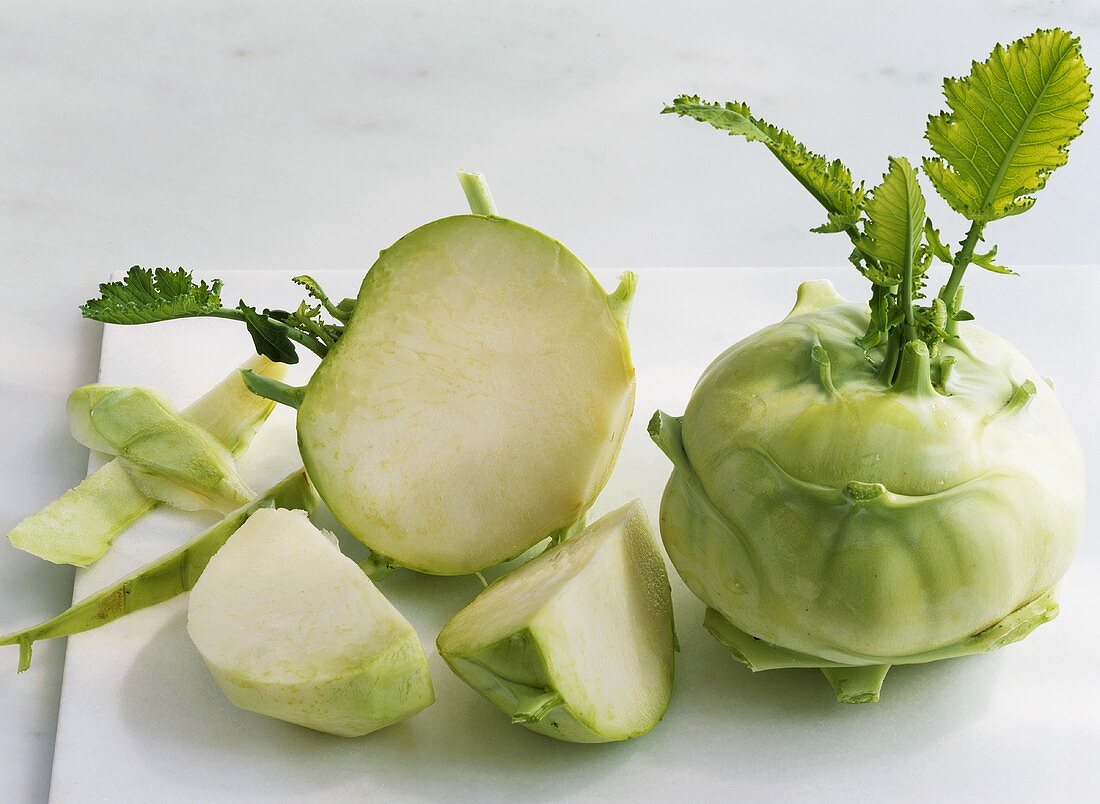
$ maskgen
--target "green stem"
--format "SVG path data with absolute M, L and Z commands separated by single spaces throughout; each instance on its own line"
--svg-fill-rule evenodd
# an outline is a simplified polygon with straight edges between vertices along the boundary
M 497 209 L 483 174 L 464 171 L 458 171 L 458 177 L 473 214 L 479 215 L 494 216 L 498 215 Z
M 328 355 L 328 348 L 325 344 L 308 334 L 292 327 L 287 326 L 286 333 L 289 338 L 310 350 L 322 359 Z M 208 317 L 212 317 L 237 321 L 244 323 L 246 318 L 237 310 L 230 308 L 223 308 L 206 314 Z M 284 325 L 286 322 L 278 322 Z
M 980 239 L 985 223 L 978 221 L 973 221 L 965 239 L 955 257 L 951 273 L 947 282 L 940 291 L 939 296 L 947 306 L 949 316 L 958 311 L 957 296 L 965 271 L 970 264 L 977 244 Z
M 908 343 L 916 339 L 916 330 L 914 321 L 913 300 L 913 273 L 912 254 L 910 253 L 906 258 L 902 274 L 902 279 L 899 289 L 899 304 L 901 305 L 904 317 L 903 330 L 903 343 Z
M 901 334 L 896 328 L 887 332 L 886 350 L 883 361 L 878 370 L 878 378 L 887 385 L 893 385 L 897 371 L 901 350 Z

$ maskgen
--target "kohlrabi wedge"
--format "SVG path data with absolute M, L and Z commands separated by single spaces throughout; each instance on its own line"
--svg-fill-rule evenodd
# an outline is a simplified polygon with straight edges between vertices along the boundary
M 636 501 L 605 516 L 581 532 L 489 586 L 446 625 L 436 641 L 440 653 L 455 673 L 519 724 L 557 739 L 578 742 L 604 742 L 631 738 L 646 733 L 659 722 L 669 702 L 672 688 L 675 641 L 670 591 L 664 563 L 641 502 Z
M 869 304 L 847 304 L 827 282 L 803 283 L 790 315 L 725 350 L 702 375 L 682 417 L 655 414 L 649 431 L 675 466 L 662 501 L 661 530 L 669 556 L 688 586 L 707 604 L 706 626 L 750 668 L 821 667 L 842 702 L 875 701 L 888 667 L 996 649 L 1022 638 L 1057 614 L 1056 589 L 1074 554 L 1084 517 L 1085 475 L 1080 447 L 1051 385 L 1010 342 L 975 325 L 961 303 L 963 274 L 972 265 L 1000 274 L 1013 272 L 993 261 L 997 251 L 976 252 L 989 223 L 1027 211 L 1079 132 L 1091 94 L 1079 40 L 1058 29 L 1037 31 L 975 63 L 969 76 L 944 82 L 948 110 L 929 118 L 926 136 L 936 156 L 923 160 L 924 172 L 948 205 L 970 223 L 957 250 L 945 245 L 928 217 L 917 171 L 905 158 L 891 157 L 881 183 L 867 191 L 839 161 L 828 161 L 738 103 L 712 104 L 684 95 L 666 109 L 765 145 L 827 210 L 827 221 L 816 232 L 845 234 L 854 246 L 849 259 L 872 284 Z M 933 259 L 951 266 L 939 294 L 922 304 Z
M 298 470 L 241 508 L 178 548 L 133 572 L 117 582 L 77 602 L 56 617 L 27 629 L 0 637 L 0 645 L 18 645 L 20 649 L 20 673 L 29 667 L 33 642 L 72 635 L 96 628 L 132 612 L 160 603 L 192 588 L 213 555 L 254 512 L 265 507 L 293 508 L 312 511 L 316 502 L 314 492 L 303 470 Z
M 77 441 L 90 449 L 117 457 L 143 494 L 184 510 L 208 509 L 227 512 L 247 503 L 253 495 L 239 475 L 231 452 L 213 436 L 175 411 L 167 400 L 153 389 L 136 386 L 115 387 L 95 384 L 78 388 L 70 394 L 67 407 L 71 432 Z
M 86 566 L 102 556 L 118 534 L 153 509 L 159 502 L 142 492 L 120 460 L 115 458 L 91 474 L 79 485 L 14 527 L 8 534 L 13 546 L 55 563 Z M 235 371 L 181 413 L 182 417 L 203 429 L 234 454 L 242 453 L 274 407 L 274 403 L 249 392 L 239 371 Z M 240 368 L 274 380 L 285 377 L 286 365 L 255 355 Z
M 333 538 L 312 525 L 304 511 L 265 509 L 255 512 L 211 560 L 190 595 L 187 631 L 220 688 L 233 704 L 248 710 L 340 736 L 360 736 L 411 716 L 435 701 L 427 661 L 415 629 L 384 597 L 354 562 L 342 555 Z
M 245 371 L 247 384 L 258 394 L 298 408 L 298 441 L 307 470 L 323 499 L 349 531 L 389 563 L 435 574 L 467 574 L 515 557 L 538 542 L 575 524 L 590 506 L 609 475 L 633 410 L 635 380 L 625 328 L 636 277 L 625 273 L 617 290 L 607 295 L 584 265 L 559 242 L 527 226 L 499 217 L 479 176 L 462 174 L 474 214 L 451 217 L 421 226 L 384 251 L 363 280 L 358 298 L 333 303 L 309 276 L 296 279 L 318 303 L 289 311 L 222 307 L 218 283 L 194 282 L 186 272 L 132 270 L 125 280 L 101 286 L 103 296 L 84 305 L 85 316 L 112 323 L 134 323 L 203 315 L 245 322 L 258 350 L 271 358 L 294 363 L 296 345 L 305 345 L 324 359 L 305 388 L 295 388 Z

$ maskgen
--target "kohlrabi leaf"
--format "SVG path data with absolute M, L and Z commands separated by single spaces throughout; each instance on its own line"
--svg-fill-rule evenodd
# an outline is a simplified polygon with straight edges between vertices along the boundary
M 1034 193 L 1043 188 L 1051 172 L 1066 162 L 1068 145 L 1081 131 L 1092 92 L 1087 80 L 1089 70 L 1082 57 L 1079 40 L 1061 29 L 1040 30 L 1005 47 L 998 44 L 985 62 L 975 62 L 969 76 L 944 81 L 944 91 L 949 109 L 929 118 L 926 136 L 938 158 L 925 158 L 924 168 L 935 188 L 953 209 L 973 221 L 985 222 L 1024 212 L 1034 204 Z
M 996 273 L 1006 275 L 1017 275 L 1017 272 L 1011 269 L 993 262 L 997 254 L 997 247 L 993 246 L 989 251 L 981 254 L 975 253 L 972 257 L 971 262 L 986 270 Z
M 273 361 L 291 365 L 298 363 L 298 357 L 293 343 L 289 336 L 289 327 L 277 318 L 269 315 L 270 311 L 266 311 L 262 314 L 242 301 L 237 309 L 241 314 L 254 344 L 257 353 L 266 357 Z
M 133 265 L 122 280 L 103 283 L 99 286 L 101 297 L 86 302 L 80 309 L 86 318 L 113 324 L 143 324 L 181 318 L 208 315 L 222 308 L 220 296 L 221 280 L 215 280 L 208 285 L 205 281 L 196 282 L 188 270 L 159 268 L 152 270 Z
M 911 281 L 923 272 L 920 256 L 920 248 L 925 232 L 925 201 L 918 182 L 916 172 L 906 158 L 890 157 L 888 170 L 881 183 L 872 190 L 865 206 L 867 218 L 863 236 L 857 242 L 858 248 L 879 263 L 886 275 L 888 285 L 898 285 L 907 279 Z
M 794 177 L 814 196 L 829 213 L 828 222 L 814 230 L 821 232 L 838 232 L 856 224 L 864 193 L 862 186 L 854 186 L 851 172 L 838 160 L 829 161 L 826 157 L 812 152 L 789 133 L 759 118 L 753 117 L 748 106 L 739 102 L 715 103 L 703 101 L 697 96 L 684 95 L 675 99 L 662 113 L 672 113 L 706 123 L 731 135 L 739 135 L 750 141 L 761 141 Z

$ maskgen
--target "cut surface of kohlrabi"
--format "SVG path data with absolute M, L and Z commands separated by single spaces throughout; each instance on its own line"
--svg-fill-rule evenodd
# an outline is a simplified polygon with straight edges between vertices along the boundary
M 640 736 L 658 724 L 668 704 L 672 688 L 675 642 L 669 582 L 661 555 L 641 502 L 635 501 L 598 520 L 576 536 L 552 548 L 490 586 L 446 625 L 436 641 L 440 653 L 457 675 L 517 722 L 541 734 L 574 742 L 605 742 Z
M 306 467 L 321 496 L 350 532 L 376 552 L 414 570 L 447 575 L 470 573 L 514 557 L 546 537 L 571 526 L 585 513 L 609 476 L 633 408 L 635 379 L 626 333 L 627 313 L 635 282 L 631 273 L 609 297 L 581 262 L 560 243 L 531 228 L 491 215 L 464 215 L 439 220 L 416 229 L 383 252 L 365 278 L 350 323 L 306 387 L 298 414 L 298 440 Z
M 262 509 L 253 514 L 210 561 L 190 595 L 187 632 L 222 690 L 232 703 L 244 709 L 340 736 L 359 736 L 407 718 L 435 701 L 425 654 L 414 628 L 386 599 L 353 561 L 343 556 L 330 536 L 316 528 L 302 510 Z

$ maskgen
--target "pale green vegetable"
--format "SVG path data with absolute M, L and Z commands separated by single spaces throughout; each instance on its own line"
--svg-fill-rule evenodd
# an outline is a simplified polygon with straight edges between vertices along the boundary
M 675 645 L 670 588 L 662 557 L 641 502 L 635 500 L 495 582 L 447 624 L 436 641 L 440 653 L 455 673 L 518 723 L 553 738 L 577 742 L 604 742 L 632 738 L 650 731 L 662 717 L 671 696 Z
M 303 510 L 266 509 L 255 512 L 213 558 L 190 594 L 187 632 L 228 700 L 241 708 L 340 736 L 360 736 L 409 717 L 435 701 L 428 666 L 418 635 L 405 618 L 387 601 L 355 563 L 341 554 L 333 538 L 314 527 Z
M 1022 637 L 1057 613 L 1052 591 L 1071 561 L 1083 520 L 1084 474 L 1081 450 L 1052 389 L 1015 347 L 973 324 L 960 324 L 960 338 L 940 345 L 939 359 L 952 370 L 935 388 L 923 343 L 905 351 L 899 381 L 886 390 L 858 342 L 868 323 L 867 307 L 843 302 L 829 283 L 804 283 L 790 316 L 731 347 L 703 374 L 682 419 L 657 414 L 650 431 L 676 467 L 662 501 L 661 528 L 668 555 L 687 584 L 710 608 L 706 625 L 753 670 L 788 666 L 887 665 L 920 662 L 996 648 Z M 874 700 L 879 690 L 873 689 L 841 690 L 844 701 Z
M 625 273 L 617 290 L 607 295 L 584 265 L 560 243 L 529 227 L 497 216 L 482 178 L 464 173 L 463 184 L 475 214 L 445 218 L 415 229 L 382 253 L 364 279 L 357 299 L 333 303 L 310 277 L 296 277 L 318 304 L 287 311 L 222 307 L 218 283 L 195 283 L 186 272 L 132 270 L 124 281 L 102 285 L 102 297 L 84 305 L 85 316 L 114 323 L 137 323 L 203 315 L 244 321 L 258 350 L 274 359 L 296 362 L 295 344 L 307 346 L 324 359 L 305 388 L 296 388 L 246 372 L 246 381 L 257 394 L 298 408 L 298 438 L 303 460 L 320 494 L 345 527 L 380 557 L 381 562 L 446 576 L 474 572 L 517 556 L 541 540 L 570 528 L 590 507 L 609 476 L 632 413 L 636 381 L 625 328 L 636 277 Z
M 228 512 L 248 502 L 253 494 L 240 477 L 230 451 L 213 436 L 175 411 L 167 400 L 153 389 L 134 386 L 115 387 L 96 384 L 78 388 L 69 395 L 67 408 L 72 436 L 89 449 L 115 456 L 144 495 L 184 510 L 212 510 Z
M 87 566 L 104 554 L 117 535 L 154 508 L 158 502 L 143 494 L 119 460 L 115 458 L 90 475 L 76 487 L 14 527 L 7 535 L 14 546 L 55 563 Z M 206 394 L 184 410 L 181 416 L 205 430 L 234 454 L 242 453 L 274 408 L 274 403 L 251 393 L 243 382 L 239 371 L 234 371 Z M 241 368 L 275 380 L 285 377 L 287 367 L 261 356 L 255 356 L 246 362 Z
M 1022 638 L 1056 614 L 1055 589 L 1073 555 L 1083 521 L 1084 471 L 1081 450 L 1050 386 L 1009 342 L 967 322 L 975 317 L 962 307 L 962 278 L 971 264 L 998 274 L 1015 273 L 994 261 L 998 248 L 977 252 L 990 223 L 1028 211 L 1080 132 L 1092 94 L 1078 38 L 1053 28 L 996 48 L 965 77 L 944 81 L 947 110 L 929 118 L 925 135 L 934 153 L 921 164 L 939 195 L 970 224 L 957 249 L 947 245 L 929 219 L 917 169 L 904 157 L 890 157 L 881 182 L 869 190 L 842 163 L 816 153 L 739 102 L 710 103 L 683 95 L 665 109 L 765 146 L 826 211 L 827 221 L 812 231 L 846 236 L 854 247 L 848 259 L 872 285 L 869 305 L 846 304 L 828 283 L 804 283 L 790 316 L 729 348 L 703 373 L 682 419 L 656 414 L 650 432 L 675 465 L 662 503 L 661 528 L 668 554 L 690 588 L 709 606 L 706 626 L 752 669 L 820 666 L 844 702 L 875 701 L 889 665 L 928 661 L 993 649 Z M 951 267 L 939 294 L 922 304 L 934 261 Z
M 54 618 L 27 629 L 0 637 L 0 645 L 20 645 L 20 672 L 29 667 L 33 642 L 70 635 L 93 629 L 130 613 L 162 602 L 192 588 L 211 558 L 228 539 L 255 511 L 265 507 L 297 508 L 312 511 L 315 504 L 315 496 L 303 469 L 299 470 L 185 544 L 77 603 Z

